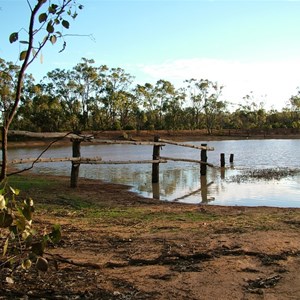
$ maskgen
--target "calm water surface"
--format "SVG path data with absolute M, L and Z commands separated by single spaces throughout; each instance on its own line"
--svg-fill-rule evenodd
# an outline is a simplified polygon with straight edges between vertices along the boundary
M 151 184 L 151 164 L 121 165 L 81 165 L 80 170 L 80 177 L 99 179 L 110 182 L 132 185 L 132 190 L 146 197 L 154 197 L 166 201 L 175 201 L 189 203 L 206 203 L 218 205 L 272 206 L 285 207 L 300 207 L 300 140 L 245 140 L 239 141 L 234 140 L 230 141 L 207 141 L 208 146 L 214 147 L 215 151 L 208 151 L 208 162 L 214 164 L 217 168 L 208 168 L 208 173 L 206 177 L 200 176 L 200 168 L 197 164 L 177 162 L 170 162 L 160 165 L 160 184 Z M 82 157 L 89 157 L 100 156 L 104 160 L 147 160 L 152 159 L 152 146 L 116 145 L 82 145 L 81 152 Z M 180 158 L 200 159 L 200 151 L 193 149 L 167 145 L 161 149 L 161 156 Z M 35 165 L 34 172 L 64 175 L 70 175 L 71 163 L 40 163 Z M 44 148 L 28 148 L 26 149 L 9 149 L 9 159 L 17 158 L 37 157 Z M 71 156 L 71 147 L 62 147 L 52 148 L 42 157 L 66 157 Z M 220 162 L 220 153 L 225 153 L 226 161 L 226 167 L 223 171 L 219 168 Z M 229 155 L 234 153 L 234 165 L 229 165 Z M 258 175 L 262 172 L 268 176 L 251 176 L 254 169 Z M 199 145 L 206 142 L 192 142 L 191 144 Z

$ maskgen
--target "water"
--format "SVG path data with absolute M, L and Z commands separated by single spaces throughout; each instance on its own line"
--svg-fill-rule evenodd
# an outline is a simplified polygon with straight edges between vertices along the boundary
M 300 207 L 300 156 L 299 152 L 300 140 L 234 140 L 230 141 L 213 141 L 207 142 L 208 146 L 214 147 L 215 151 L 208 151 L 208 162 L 214 164 L 217 168 L 208 168 L 208 173 L 206 177 L 200 176 L 200 169 L 198 164 L 175 162 L 169 162 L 165 164 L 160 164 L 160 184 L 151 184 L 151 164 L 119 165 L 80 165 L 80 177 L 105 180 L 109 182 L 126 184 L 132 186 L 132 190 L 146 197 L 152 197 L 166 201 L 172 201 L 188 203 L 207 203 L 217 205 L 268 206 L 287 207 Z M 147 160 L 152 159 L 152 146 L 116 145 L 83 145 L 81 149 L 81 157 L 90 157 L 101 156 L 103 160 Z M 200 159 L 200 151 L 195 149 L 179 147 L 172 145 L 166 145 L 161 151 L 162 156 L 179 158 Z M 69 162 L 62 163 L 40 163 L 35 165 L 34 172 L 61 175 L 69 175 L 71 167 Z M 37 157 L 43 149 L 39 148 L 29 148 L 25 149 L 10 149 L 9 154 L 10 159 L 16 158 Z M 52 148 L 41 157 L 66 157 L 71 155 L 71 146 Z M 226 161 L 226 170 L 220 170 L 220 153 L 225 153 Z M 228 161 L 230 153 L 234 153 L 234 164 L 230 165 Z M 191 144 L 198 145 L 206 142 L 191 142 Z

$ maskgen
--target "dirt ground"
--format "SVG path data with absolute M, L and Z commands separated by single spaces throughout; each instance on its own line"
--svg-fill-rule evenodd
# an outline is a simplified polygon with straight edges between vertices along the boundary
M 261 207 L 225 207 L 209 205 L 188 205 L 164 202 L 143 198 L 129 191 L 127 187 L 105 183 L 98 181 L 81 179 L 78 188 L 74 189 L 69 188 L 69 178 L 47 176 L 47 185 L 42 188 L 31 186 L 24 190 L 24 195 L 33 197 L 38 207 L 34 220 L 37 227 L 47 229 L 53 224 L 62 224 L 62 239 L 60 243 L 49 248 L 45 256 L 49 261 L 50 268 L 46 273 L 38 272 L 34 266 L 27 272 L 20 268 L 13 271 L 7 267 L 0 267 L 0 299 L 196 299 L 268 299 L 300 299 L 300 209 Z M 38 175 L 27 174 L 23 176 L 24 182 Z M 12 276 L 14 283 L 7 282 L 6 278 Z
M 35 223 L 40 227 L 48 228 L 50 224 L 58 223 L 62 225 L 63 237 L 59 244 L 48 249 L 45 257 L 49 260 L 50 268 L 46 273 L 38 272 L 34 267 L 27 271 L 20 269 L 14 271 L 14 283 L 7 283 L 5 279 L 11 270 L 2 267 L 0 278 L 0 299 L 250 299 L 300 299 L 300 210 L 260 207 L 256 208 L 244 207 L 225 207 L 205 205 L 186 205 L 175 203 L 158 202 L 155 200 L 142 198 L 128 191 L 127 187 L 90 180 L 80 179 L 80 185 L 76 190 L 68 187 L 68 178 L 47 177 L 49 185 L 41 190 L 32 186 L 26 193 L 36 198 L 40 206 L 36 214 Z M 74 204 L 74 199 L 86 199 L 85 205 Z M 26 174 L 26 181 L 32 175 Z

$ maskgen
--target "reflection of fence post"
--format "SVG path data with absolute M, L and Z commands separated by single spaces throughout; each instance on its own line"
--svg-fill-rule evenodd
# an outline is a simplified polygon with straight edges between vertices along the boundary
M 153 197 L 154 199 L 158 199 L 159 201 L 160 197 L 160 186 L 158 181 L 157 183 L 153 183 L 152 186 Z
M 152 166 L 152 183 L 158 183 L 159 181 L 159 163 L 153 163 Z M 158 145 L 154 145 L 153 148 L 153 160 L 156 160 L 160 159 L 160 146 Z M 155 136 L 154 138 L 154 142 L 159 142 L 159 136 Z
M 220 161 L 221 167 L 225 167 L 225 155 L 226 154 L 222 153 L 220 155 Z
M 201 161 L 206 163 L 207 161 L 207 151 L 206 149 L 202 149 L 201 151 L 200 158 Z M 207 165 L 205 164 L 200 164 L 200 172 L 201 176 L 205 176 L 206 174 L 207 169 Z M 201 146 L 206 147 L 207 147 L 207 144 L 201 144 Z
M 208 197 L 207 193 L 208 195 L 207 186 L 207 177 L 205 176 L 201 176 L 200 181 L 201 193 L 202 203 L 207 203 L 208 201 Z
M 78 183 L 78 180 L 80 163 L 74 162 L 72 162 L 71 177 L 71 182 L 70 186 L 73 188 L 76 188 Z M 77 139 L 73 139 L 72 142 L 72 156 L 75 157 L 80 157 L 81 155 L 80 150 L 80 146 L 81 140 Z

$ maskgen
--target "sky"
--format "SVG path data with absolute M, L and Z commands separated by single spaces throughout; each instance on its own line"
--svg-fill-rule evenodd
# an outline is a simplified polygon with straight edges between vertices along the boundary
M 35 62 L 28 70 L 38 82 L 50 71 L 56 68 L 71 69 L 80 62 L 82 57 L 95 60 L 95 66 L 106 65 L 111 68 L 120 67 L 135 77 L 135 83 L 142 84 L 148 82 L 153 84 L 160 79 L 168 80 L 178 88 L 183 86 L 183 81 L 192 78 L 216 81 L 224 87 L 221 99 L 230 102 L 236 109 L 238 103 L 243 103 L 243 98 L 252 92 L 254 100 L 258 102 L 264 101 L 266 109 L 274 108 L 280 110 L 285 107 L 290 97 L 297 94 L 297 89 L 300 85 L 300 1 L 278 0 L 251 1 L 243 0 L 228 1 L 223 0 L 78 0 L 85 7 L 70 25 L 69 33 L 75 35 L 67 37 L 67 46 L 64 52 L 60 53 L 61 45 L 47 45 L 42 54 L 43 59 Z M 18 55 L 23 45 L 9 43 L 9 34 L 27 27 L 30 11 L 26 0 L 0 0 L 0 58 L 19 64 Z M 31 4 L 37 0 L 29 0 Z

